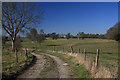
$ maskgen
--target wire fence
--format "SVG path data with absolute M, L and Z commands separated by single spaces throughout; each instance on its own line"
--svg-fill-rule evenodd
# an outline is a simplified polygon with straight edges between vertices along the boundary
M 48 50 L 55 51 L 59 51 L 71 53 L 76 54 L 80 54 L 84 55 L 85 58 L 89 58 L 98 65 L 95 66 L 101 65 L 99 66 L 103 66 L 107 68 L 115 75 L 117 74 L 118 70 L 118 59 L 120 59 L 120 58 L 117 57 L 119 56 L 113 56 L 109 54 L 105 54 L 105 52 L 99 49 L 96 49 L 96 51 L 87 51 L 87 49 L 83 48 L 82 49 L 78 48 L 75 48 L 71 46 L 70 47 L 66 47 L 53 45 L 54 46 L 40 46 L 40 50 L 44 51 Z M 96 60 L 97 58 L 97 62 Z

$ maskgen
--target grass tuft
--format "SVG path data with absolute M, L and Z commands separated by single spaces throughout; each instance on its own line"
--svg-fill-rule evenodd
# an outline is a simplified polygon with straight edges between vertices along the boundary
M 44 51 L 35 51 L 35 53 L 41 53 L 39 52 L 44 53 L 46 53 L 51 55 L 56 56 L 63 60 L 63 61 L 68 63 L 73 72 L 73 76 L 76 78 L 93 78 L 87 69 L 85 69 L 85 66 L 80 64 L 79 63 L 79 62 L 75 60 L 75 57 L 66 55 L 60 53 L 54 52 L 56 53 Z

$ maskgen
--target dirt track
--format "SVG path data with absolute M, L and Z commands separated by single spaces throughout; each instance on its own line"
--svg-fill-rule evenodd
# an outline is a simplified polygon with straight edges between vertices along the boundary
M 70 66 L 62 65 L 66 63 L 64 62 L 60 59 L 58 57 L 47 54 L 41 53 L 39 54 L 43 54 L 49 56 L 53 59 L 54 59 L 57 64 L 57 66 L 59 74 L 59 78 L 71 78 L 72 74 L 72 72 L 70 68 L 68 67 Z
M 39 55 L 34 53 L 31 53 L 36 56 L 37 59 L 35 64 L 31 67 L 23 72 L 24 73 L 20 75 L 16 78 L 39 78 L 39 75 L 42 70 L 43 70 L 45 62 L 44 56 L 43 55 Z
M 68 65 L 62 65 L 65 64 L 62 60 L 55 56 L 50 55 L 48 54 L 40 53 L 41 55 L 33 53 L 31 53 L 37 57 L 37 60 L 35 64 L 31 67 L 25 71 L 24 70 L 23 74 L 20 75 L 16 78 L 40 78 L 40 73 L 44 68 L 46 66 L 44 66 L 46 62 L 44 54 L 45 55 L 50 57 L 56 62 L 58 73 L 59 71 L 59 77 L 57 78 L 71 78 L 72 74 L 72 72 Z M 57 74 L 52 72 L 48 74 L 51 74 L 49 75 L 48 76 L 52 75 L 53 74 Z M 57 76 L 52 76 L 52 78 L 55 78 Z M 50 77 L 45 77 L 48 78 Z

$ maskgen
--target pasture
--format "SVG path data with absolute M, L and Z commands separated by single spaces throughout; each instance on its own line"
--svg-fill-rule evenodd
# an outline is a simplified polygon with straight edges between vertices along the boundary
M 98 48 L 100 50 L 99 61 L 99 65 L 101 65 L 108 68 L 109 70 L 113 72 L 113 74 L 117 74 L 118 68 L 118 42 L 117 42 L 113 40 L 101 39 L 85 38 L 84 40 L 80 39 L 80 40 L 73 38 L 67 39 L 69 40 L 65 39 L 61 39 L 53 40 L 51 38 L 47 38 L 45 41 L 40 44 L 39 44 L 36 42 L 32 43 L 32 41 L 31 40 L 27 38 L 23 38 L 22 46 L 28 48 L 32 48 L 32 49 L 36 47 L 37 47 L 37 50 L 45 51 L 49 50 L 54 51 L 52 50 L 58 51 L 71 52 L 70 46 L 72 46 L 75 53 L 78 53 L 78 50 L 79 48 L 81 53 L 79 54 L 83 54 L 84 48 L 86 49 L 86 53 L 87 57 L 92 59 L 94 62 L 96 58 L 96 53 Z M 11 46 L 11 42 L 10 41 L 5 45 Z
M 72 46 L 75 53 L 79 52 L 78 51 L 79 48 L 80 50 L 80 52 L 83 53 L 85 47 L 86 51 L 87 57 L 91 58 L 94 62 L 95 60 L 97 49 L 100 49 L 100 56 L 99 61 L 100 63 L 98 64 L 103 65 L 108 68 L 115 73 L 118 71 L 118 42 L 114 41 L 115 40 L 99 39 L 93 39 L 87 38 L 83 40 L 81 38 L 80 40 L 72 38 L 67 40 L 68 39 L 62 39 L 52 40 L 51 38 L 47 38 L 45 41 L 40 44 L 36 43 L 37 42 L 32 43 L 32 41 L 29 41 L 31 40 L 24 38 L 26 39 L 23 39 L 24 42 L 22 43 L 24 47 L 28 47 L 31 48 L 36 47 L 41 50 L 43 51 L 50 50 L 54 50 L 55 48 L 55 51 L 65 51 L 69 52 L 71 51 L 70 46 Z

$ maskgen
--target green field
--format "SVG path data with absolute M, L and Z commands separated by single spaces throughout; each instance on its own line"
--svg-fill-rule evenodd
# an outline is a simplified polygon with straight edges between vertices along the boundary
M 118 69 L 118 62 L 117 64 L 118 60 L 118 42 L 114 41 L 115 40 L 99 39 L 94 39 L 90 38 L 92 39 L 88 38 L 90 39 L 87 38 L 83 40 L 79 40 L 72 38 L 68 40 L 66 39 L 62 39 L 52 40 L 51 38 L 47 38 L 45 41 L 40 44 L 39 44 L 36 42 L 32 43 L 32 41 L 26 38 L 21 39 L 23 40 L 22 45 L 23 47 L 32 48 L 37 47 L 37 49 L 39 49 L 43 51 L 49 50 L 53 50 L 55 45 L 55 51 L 63 51 L 63 50 L 68 52 L 72 51 L 70 50 L 70 46 L 72 46 L 74 50 L 74 52 L 76 52 L 77 54 L 79 48 L 82 54 L 85 47 L 87 53 L 87 57 L 91 58 L 94 62 L 95 60 L 97 49 L 100 49 L 100 55 L 99 62 L 100 62 L 99 64 L 104 66 L 110 69 L 113 73 L 117 73 Z M 10 40 L 6 45 L 9 45 L 10 47 L 11 43 Z
M 24 47 L 27 47 L 32 48 L 36 46 L 40 49 L 44 51 L 49 50 L 53 50 L 55 45 L 55 51 L 59 51 L 62 50 L 70 52 L 71 50 L 70 51 L 70 46 L 72 46 L 74 50 L 74 52 L 76 52 L 77 54 L 78 50 L 79 48 L 82 53 L 85 47 L 87 53 L 87 57 L 89 57 L 93 59 L 94 62 L 95 60 L 97 49 L 100 49 L 100 64 L 101 64 L 108 68 L 112 71 L 116 73 L 118 69 L 118 62 L 117 64 L 118 60 L 118 42 L 114 41 L 115 40 L 99 39 L 87 39 L 87 38 L 83 40 L 79 40 L 75 39 L 72 38 L 68 40 L 66 39 L 61 39 L 53 40 L 50 38 L 49 40 L 49 38 L 43 42 L 39 45 L 39 44 L 35 42 L 36 43 L 31 43 L 33 42 L 27 39 L 22 39 L 25 41 L 22 43 Z

